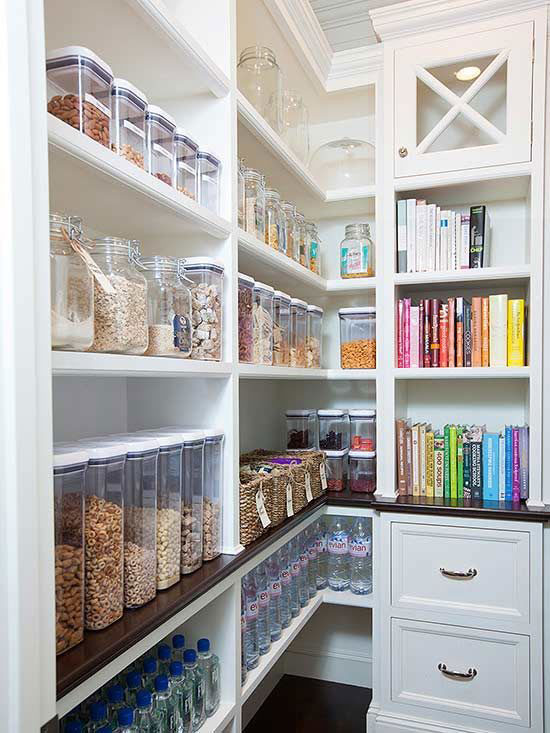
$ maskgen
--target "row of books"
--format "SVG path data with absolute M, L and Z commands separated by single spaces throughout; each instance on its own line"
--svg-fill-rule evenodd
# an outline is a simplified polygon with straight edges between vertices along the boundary
M 447 367 L 525 367 L 525 301 L 521 299 L 509 299 L 505 293 L 483 297 L 472 297 L 470 302 L 463 297 L 421 299 L 417 305 L 413 304 L 411 298 L 400 299 L 396 304 L 396 363 L 398 368 Z
M 468 498 L 495 501 L 507 500 L 518 501 L 529 498 L 529 426 L 508 426 L 500 433 L 487 432 L 485 426 L 465 426 L 450 424 L 445 426 L 442 432 L 434 431 L 429 423 L 412 423 L 408 419 L 397 419 L 396 425 L 398 491 L 400 495 L 435 497 L 454 499 Z
M 488 252 L 490 227 L 488 214 L 484 205 L 471 206 L 469 214 L 442 209 L 434 204 L 429 204 L 424 200 L 409 199 L 397 201 L 397 272 L 402 273 L 448 271 L 483 267 L 489 264 Z

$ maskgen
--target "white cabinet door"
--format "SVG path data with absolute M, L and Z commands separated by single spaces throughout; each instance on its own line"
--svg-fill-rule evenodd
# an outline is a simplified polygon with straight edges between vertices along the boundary
M 439 41 L 395 50 L 394 62 L 395 134 L 395 177 L 442 172 L 529 161 L 531 157 L 531 101 L 533 42 L 533 25 L 530 21 L 493 30 L 456 36 Z

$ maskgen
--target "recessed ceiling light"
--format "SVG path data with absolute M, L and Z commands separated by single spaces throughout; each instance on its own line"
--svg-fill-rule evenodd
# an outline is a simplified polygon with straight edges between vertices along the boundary
M 455 74 L 456 78 L 461 81 L 468 81 L 472 80 L 476 78 L 480 75 L 481 71 L 479 67 L 473 66 L 469 66 L 459 69 Z

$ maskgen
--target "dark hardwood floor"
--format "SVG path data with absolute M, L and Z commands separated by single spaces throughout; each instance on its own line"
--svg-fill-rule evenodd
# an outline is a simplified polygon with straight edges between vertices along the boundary
M 366 727 L 365 715 L 371 700 L 372 694 L 370 689 L 347 685 L 333 683 L 295 676 L 285 675 L 278 684 L 246 728 L 244 733 L 365 733 Z

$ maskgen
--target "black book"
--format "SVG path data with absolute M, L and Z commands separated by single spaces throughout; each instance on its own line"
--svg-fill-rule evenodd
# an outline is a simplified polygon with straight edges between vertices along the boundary
M 484 267 L 486 243 L 486 207 L 484 205 L 470 207 L 470 251 L 469 262 L 470 268 L 480 268 Z
M 471 304 L 465 301 L 464 300 L 463 313 L 463 323 L 464 367 L 472 367 L 472 325 Z
M 464 498 L 471 498 L 471 443 L 464 440 L 463 445 L 463 492 Z

